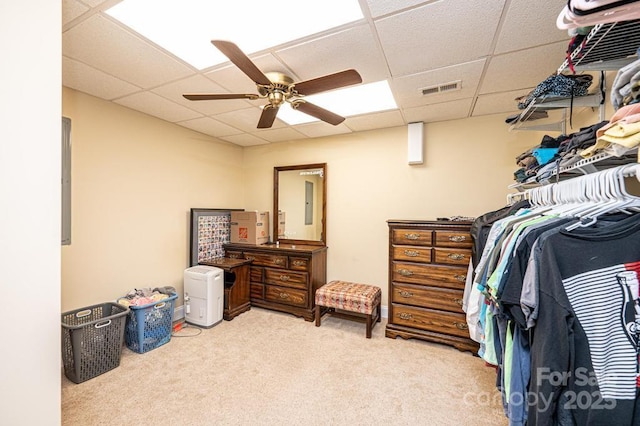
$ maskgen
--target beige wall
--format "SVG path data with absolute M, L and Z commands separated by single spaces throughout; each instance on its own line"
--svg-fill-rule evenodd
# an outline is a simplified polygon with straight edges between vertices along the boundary
M 272 210 L 271 174 L 274 166 L 282 166 L 323 162 L 327 162 L 327 215 L 328 279 L 344 279 L 374 284 L 383 287 L 383 305 L 387 305 L 388 219 L 431 219 L 456 215 L 475 216 L 506 205 L 507 186 L 513 182 L 516 155 L 539 143 L 543 134 L 538 132 L 509 132 L 503 116 L 489 116 L 455 121 L 427 124 L 425 128 L 425 164 L 411 167 L 407 163 L 407 128 L 403 127 L 344 135 L 245 148 L 246 209 Z
M 189 261 L 189 224 L 190 208 L 242 208 L 244 203 L 242 164 L 243 151 L 241 147 L 217 141 L 212 138 L 184 128 L 63 87 L 63 115 L 72 119 L 72 244 L 62 248 L 62 310 L 68 310 L 113 300 L 134 288 L 172 285 L 182 294 L 182 274 Z M 176 305 L 183 305 L 180 297 Z
M 407 128 L 403 127 L 243 148 L 225 143 L 181 127 L 66 88 L 63 92 L 63 114 L 72 119 L 72 245 L 62 249 L 62 309 L 66 310 L 114 299 L 135 287 L 173 285 L 182 293 L 182 272 L 188 264 L 189 240 L 189 209 L 193 207 L 233 208 L 270 211 L 273 219 L 273 167 L 327 162 L 327 213 L 328 279 L 342 279 L 370 283 L 383 287 L 383 305 L 387 305 L 388 219 L 432 219 L 450 216 L 476 216 L 503 206 L 516 169 L 515 156 L 540 142 L 544 132 L 509 131 L 502 114 L 425 125 L 425 164 L 411 166 L 407 164 Z M 593 123 L 582 111 L 573 123 Z

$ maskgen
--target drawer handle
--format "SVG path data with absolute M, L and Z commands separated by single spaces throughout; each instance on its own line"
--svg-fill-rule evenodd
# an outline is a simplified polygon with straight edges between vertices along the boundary
M 285 282 L 290 280 L 290 276 L 286 275 L 280 275 L 280 279 L 281 281 L 285 281 Z
M 290 297 L 288 293 L 286 293 L 280 292 L 279 295 L 280 298 L 283 299 L 288 299 Z
M 466 280 L 466 275 L 454 275 L 454 279 L 461 282 L 465 282 Z
M 255 257 L 253 256 L 246 256 L 244 257 L 248 260 L 252 260 L 251 261 L 255 260 Z
M 406 269 L 400 269 L 399 268 L 398 273 L 403 276 L 408 277 L 413 275 L 413 272 Z
M 466 257 L 462 254 L 453 253 L 449 253 L 447 257 L 453 260 L 461 260 L 465 258 Z
M 463 299 L 458 298 L 454 298 L 453 301 L 455 303 L 461 306 L 463 306 Z
M 406 291 L 402 290 L 404 291 L 400 291 L 400 293 L 399 293 L 402 297 L 409 298 L 413 297 L 413 293 L 409 292 L 410 291 Z
M 294 266 L 304 266 L 306 265 L 306 261 L 300 260 L 294 260 L 293 263 Z
M 413 318 L 413 315 L 409 313 L 408 313 L 403 312 L 399 313 L 399 318 L 404 320 L 408 320 Z
M 405 237 L 410 240 L 418 240 L 420 235 L 416 233 L 407 233 L 409 234 L 405 234 Z
M 468 330 L 468 325 L 465 323 L 454 322 L 455 327 L 459 329 L 460 330 Z
M 452 235 L 454 236 L 449 236 L 449 241 L 456 242 L 462 242 L 466 240 L 466 236 L 456 235 Z
M 419 256 L 419 252 L 414 250 L 405 250 L 404 253 L 407 256 L 411 257 L 415 257 Z
M 284 259 L 278 258 L 276 259 L 274 259 L 273 263 L 277 265 L 283 265 L 284 263 Z

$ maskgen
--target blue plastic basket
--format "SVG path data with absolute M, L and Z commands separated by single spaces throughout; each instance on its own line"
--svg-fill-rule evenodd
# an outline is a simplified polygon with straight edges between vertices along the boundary
M 129 306 L 130 311 L 126 321 L 125 334 L 125 338 L 126 346 L 131 350 L 138 353 L 145 353 L 169 342 L 171 337 L 174 308 L 174 304 L 178 294 L 174 293 L 168 298 L 155 303 L 139 306 Z

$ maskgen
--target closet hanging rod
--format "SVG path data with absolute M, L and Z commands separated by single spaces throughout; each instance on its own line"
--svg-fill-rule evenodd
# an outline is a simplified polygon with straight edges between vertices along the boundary
M 640 198 L 640 164 L 634 164 L 620 166 L 604 170 L 594 173 L 555 183 L 525 190 L 522 197 L 530 201 L 532 205 L 544 206 L 552 205 L 569 201 L 578 202 L 593 201 L 598 202 L 614 198 L 604 183 L 598 187 L 598 182 L 602 183 L 606 177 L 623 176 L 624 190 L 628 196 Z M 509 194 L 515 197 L 521 194 Z

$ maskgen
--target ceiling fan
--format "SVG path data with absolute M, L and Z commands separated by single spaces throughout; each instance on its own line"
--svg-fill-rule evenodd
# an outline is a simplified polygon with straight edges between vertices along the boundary
M 292 108 L 317 118 L 332 125 L 337 125 L 343 122 L 345 118 L 314 104 L 308 102 L 302 97 L 363 82 L 357 70 L 351 69 L 296 83 L 288 76 L 279 72 L 268 72 L 264 73 L 232 42 L 220 40 L 212 40 L 211 43 L 220 50 L 223 54 L 255 83 L 257 87 L 258 94 L 233 94 L 229 93 L 213 94 L 183 94 L 185 98 L 192 101 L 209 100 L 244 99 L 254 100 L 264 98 L 268 100 L 268 104 L 264 106 L 258 123 L 257 128 L 270 128 L 274 123 L 278 110 L 283 103 L 288 102 Z

